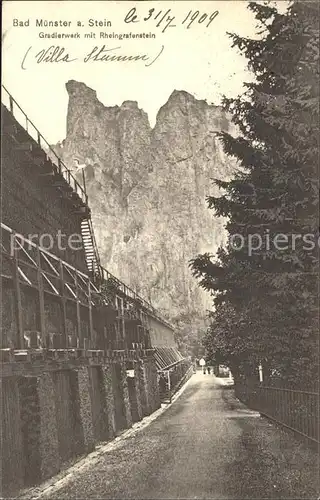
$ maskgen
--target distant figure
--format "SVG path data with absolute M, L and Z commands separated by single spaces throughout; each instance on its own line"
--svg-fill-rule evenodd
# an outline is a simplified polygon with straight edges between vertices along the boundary
M 211 367 L 208 366 L 207 369 L 209 375 L 211 371 Z

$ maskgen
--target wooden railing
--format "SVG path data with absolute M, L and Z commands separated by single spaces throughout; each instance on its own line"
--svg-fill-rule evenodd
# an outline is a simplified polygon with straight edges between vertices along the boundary
M 117 278 L 107 270 L 102 267 L 102 278 L 103 282 L 108 282 L 109 279 L 114 285 L 117 290 L 117 292 L 128 299 L 133 301 L 137 305 L 144 311 L 159 320 L 163 324 L 169 328 L 173 330 L 175 328 L 169 322 L 160 316 L 155 308 L 151 304 L 151 303 L 142 298 L 140 295 L 127 285 Z
M 3 295 L 8 294 L 14 310 L 14 325 L 3 327 L 2 348 L 26 349 L 47 348 L 55 349 L 68 348 L 109 349 L 125 350 L 132 349 L 133 343 L 138 350 L 151 348 L 148 327 L 148 311 L 135 300 L 130 309 L 131 294 L 125 295 L 130 289 L 117 280 L 122 285 L 121 290 L 115 289 L 112 302 L 106 298 L 90 277 L 48 251 L 13 231 L 1 222 L 1 246 L 2 268 L 1 272 Z M 56 322 L 53 329 L 48 324 L 48 318 Z M 26 300 L 29 300 L 29 308 L 31 312 L 26 310 Z M 124 308 L 125 301 L 129 308 Z M 153 307 L 150 312 L 155 315 Z M 30 325 L 30 318 L 37 318 L 32 320 Z
M 2 91 L 1 100 L 3 105 L 8 109 L 15 119 L 41 148 L 49 155 L 51 160 L 57 169 L 58 173 L 62 175 L 71 187 L 78 195 L 85 204 L 88 205 L 88 197 L 86 193 L 85 187 L 81 186 L 64 163 L 59 157 L 47 141 L 20 106 L 5 87 L 2 84 Z
M 252 408 L 281 425 L 287 428 L 315 443 L 320 443 L 319 438 L 319 392 L 315 390 L 296 390 L 283 387 L 269 386 L 262 383 L 249 386 L 245 384 L 235 384 L 235 394 L 239 399 Z
M 193 372 L 193 366 L 189 360 L 185 358 L 186 359 L 182 359 L 173 366 L 164 370 L 159 370 L 159 386 L 160 398 L 161 402 L 166 403 L 170 403 L 174 395 L 187 380 L 192 376 Z

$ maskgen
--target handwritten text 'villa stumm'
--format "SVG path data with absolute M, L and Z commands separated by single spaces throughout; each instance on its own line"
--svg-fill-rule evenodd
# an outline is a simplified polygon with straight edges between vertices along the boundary
M 29 69 L 30 65 L 34 64 L 53 63 L 70 63 L 76 61 L 81 61 L 85 63 L 92 62 L 137 62 L 141 61 L 146 63 L 145 66 L 148 67 L 152 65 L 160 56 L 164 50 L 163 44 L 155 56 L 144 53 L 132 54 L 126 54 L 120 53 L 121 47 L 115 47 L 109 48 L 105 45 L 93 47 L 88 53 L 81 57 L 74 57 L 63 47 L 53 45 L 48 48 L 34 51 L 32 45 L 28 48 L 23 57 L 21 63 L 21 68 L 25 70 Z

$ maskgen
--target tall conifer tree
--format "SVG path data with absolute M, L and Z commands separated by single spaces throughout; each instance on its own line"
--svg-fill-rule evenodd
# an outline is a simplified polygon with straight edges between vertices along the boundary
M 235 366 L 242 376 L 251 376 L 260 362 L 264 365 L 266 374 L 288 383 L 312 383 L 318 376 L 317 350 L 319 327 L 318 295 L 319 279 L 319 178 L 318 173 L 319 125 L 319 7 L 316 3 L 294 2 L 284 15 L 269 5 L 250 3 L 248 7 L 254 14 L 262 29 L 258 41 L 231 35 L 233 46 L 238 47 L 248 60 L 248 64 L 255 77 L 254 83 L 246 84 L 246 92 L 237 99 L 224 99 L 224 107 L 232 115 L 234 123 L 239 127 L 239 137 L 233 137 L 225 132 L 220 135 L 225 152 L 239 161 L 239 172 L 230 182 L 214 181 L 225 192 L 221 197 L 208 197 L 208 205 L 219 216 L 226 216 L 228 220 L 229 245 L 219 251 L 216 263 L 207 253 L 192 260 L 193 274 L 200 279 L 200 286 L 215 293 L 215 311 L 206 344 Z

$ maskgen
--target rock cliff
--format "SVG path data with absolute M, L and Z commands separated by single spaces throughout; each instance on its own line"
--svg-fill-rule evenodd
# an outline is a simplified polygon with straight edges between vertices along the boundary
M 104 267 L 134 288 L 172 321 L 188 329 L 193 321 L 200 324 L 211 304 L 210 297 L 199 289 L 188 267 L 188 261 L 202 251 L 214 252 L 224 237 L 223 220 L 215 219 L 206 204 L 206 196 L 215 192 L 210 178 L 228 178 L 235 167 L 224 154 L 218 140 L 215 136 L 216 131 L 232 131 L 233 126 L 221 107 L 208 104 L 183 91 L 174 91 L 164 106 L 159 110 L 154 128 L 150 126 L 147 115 L 135 101 L 124 101 L 121 106 L 105 107 L 98 99 L 95 91 L 76 81 L 69 81 L 66 86 L 69 96 L 66 139 L 55 148 L 69 167 L 74 167 L 76 159 L 80 165 L 85 164 L 84 173 L 101 260 Z

